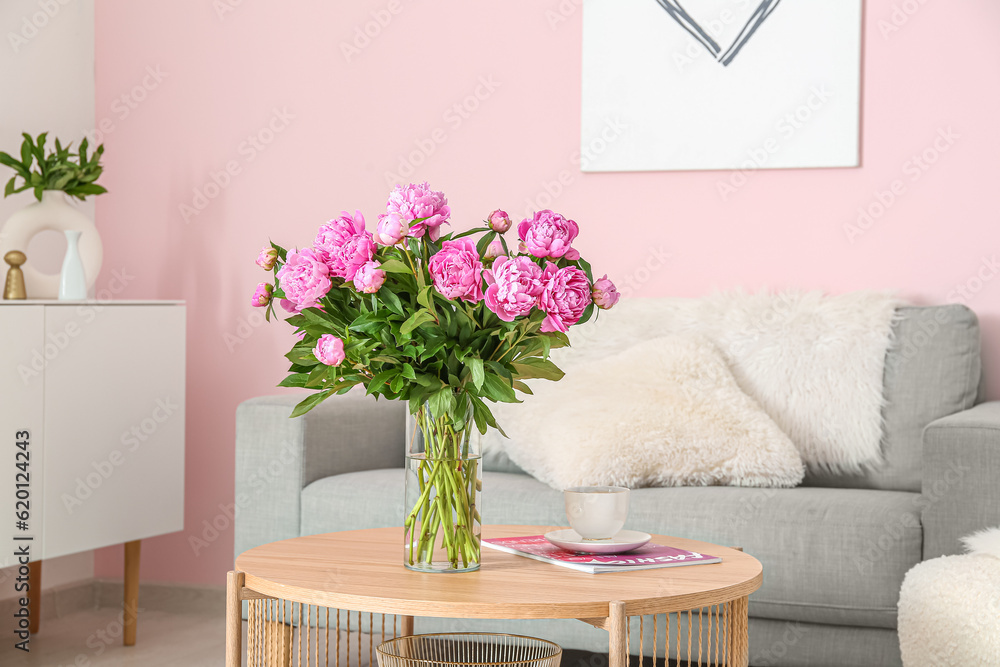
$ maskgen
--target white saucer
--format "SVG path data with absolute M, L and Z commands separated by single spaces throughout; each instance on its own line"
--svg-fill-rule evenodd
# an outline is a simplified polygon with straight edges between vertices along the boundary
M 651 539 L 651 535 L 644 532 L 629 530 L 623 530 L 611 538 L 603 540 L 584 540 L 574 529 L 562 529 L 547 533 L 543 536 L 552 544 L 569 551 L 598 554 L 620 554 L 636 549 L 648 543 Z

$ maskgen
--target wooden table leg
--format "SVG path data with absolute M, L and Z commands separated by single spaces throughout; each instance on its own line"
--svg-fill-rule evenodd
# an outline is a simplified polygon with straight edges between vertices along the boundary
M 242 655 L 242 607 L 241 592 L 244 586 L 245 576 L 243 572 L 231 571 L 227 575 L 226 630 L 226 667 L 241 667 Z
M 29 594 L 28 598 L 29 618 L 29 634 L 37 634 L 39 630 L 40 622 L 41 580 L 41 570 L 42 564 L 40 560 L 37 561 L 33 560 L 28 563 L 28 586 Z
M 401 616 L 401 636 L 412 636 L 414 633 L 414 616 Z
M 748 667 L 749 661 L 748 614 L 748 597 L 742 597 L 727 604 L 729 609 L 727 635 L 729 663 L 730 667 Z
M 628 621 L 625 610 L 625 603 L 613 600 L 609 605 L 608 629 L 609 635 L 609 667 L 628 667 L 628 648 L 627 644 L 628 626 Z
M 123 646 L 134 646 L 136 642 L 139 584 L 140 552 L 141 541 L 137 540 L 124 543 L 124 584 L 123 617 L 124 623 Z

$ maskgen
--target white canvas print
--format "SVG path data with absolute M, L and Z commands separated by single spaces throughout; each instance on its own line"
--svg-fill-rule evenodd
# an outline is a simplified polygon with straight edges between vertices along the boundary
M 859 165 L 861 0 L 584 0 L 581 168 L 585 171 L 618 171 L 830 167 L 850 167 Z

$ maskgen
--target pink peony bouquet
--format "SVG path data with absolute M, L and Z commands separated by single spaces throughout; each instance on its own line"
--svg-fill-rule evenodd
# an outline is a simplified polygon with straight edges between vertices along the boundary
M 525 379 L 559 380 L 564 374 L 548 357 L 551 349 L 569 345 L 568 329 L 588 321 L 598 309 L 610 309 L 620 297 L 607 275 L 595 281 L 590 267 L 573 244 L 580 230 L 575 222 L 546 209 L 515 225 L 505 211 L 493 210 L 481 226 L 461 233 L 443 233 L 452 213 L 445 196 L 424 183 L 395 188 L 371 232 L 361 212 L 344 213 L 320 226 L 311 246 L 287 250 L 275 244 L 262 248 L 256 263 L 274 275 L 274 283 L 260 282 L 252 295 L 252 305 L 265 308 L 269 320 L 277 302 L 299 338 L 287 356 L 292 366 L 281 386 L 314 389 L 291 413 L 300 416 L 327 398 L 363 384 L 368 394 L 407 401 L 422 438 L 417 461 L 408 473 L 404 563 L 412 569 L 466 571 L 477 567 L 480 559 L 478 490 L 481 486 L 477 456 L 470 455 L 470 436 L 473 426 L 483 433 L 498 426 L 488 403 L 519 402 L 515 392 L 531 393 Z M 517 243 L 509 243 L 504 234 L 516 227 Z
M 276 300 L 301 339 L 288 355 L 292 372 L 281 384 L 317 390 L 296 408 L 295 415 L 304 413 L 329 396 L 363 384 L 369 393 L 408 401 L 413 414 L 427 402 L 461 426 L 473 421 L 481 432 L 496 424 L 486 402 L 516 402 L 515 390 L 526 391 L 526 378 L 560 379 L 562 373 L 547 357 L 552 348 L 568 345 L 568 329 L 589 320 L 596 309 L 609 309 L 620 297 L 607 275 L 595 281 L 590 266 L 572 245 L 580 232 L 577 223 L 546 209 L 515 225 L 504 210 L 493 210 L 481 226 L 459 234 L 441 234 L 452 214 L 445 195 L 424 183 L 395 187 L 372 232 L 361 212 L 344 213 L 320 226 L 311 246 L 288 250 L 273 244 L 262 249 L 256 263 L 274 274 L 276 284 L 260 283 L 253 294 L 252 305 L 266 308 L 269 319 Z M 510 244 L 503 234 L 515 228 L 519 241 Z

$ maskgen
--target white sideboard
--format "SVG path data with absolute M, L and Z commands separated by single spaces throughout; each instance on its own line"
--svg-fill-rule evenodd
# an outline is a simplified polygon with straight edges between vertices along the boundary
M 182 302 L 160 301 L 68 302 L 62 301 L 0 301 L 0 548 L 0 566 L 17 565 L 14 545 L 30 544 L 32 562 L 111 545 L 134 542 L 137 578 L 138 540 L 183 529 L 185 404 L 185 308 Z M 26 505 L 17 505 L 19 491 L 22 502 L 29 502 L 26 531 L 17 524 Z M 24 472 L 29 476 L 28 499 L 24 492 Z
M 10 519 L 0 522 L 0 536 L 34 535 L 36 559 L 45 559 L 182 530 L 183 526 L 185 353 L 185 307 L 178 302 L 148 302 L 62 303 L 57 301 L 13 303 L 9 301 L 0 304 L 0 518 L 5 512 Z M 17 531 L 14 503 L 16 499 L 16 432 L 29 431 L 31 514 L 28 531 Z M 10 549 L 3 549 L 3 565 L 14 565 Z

